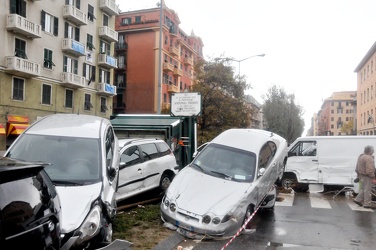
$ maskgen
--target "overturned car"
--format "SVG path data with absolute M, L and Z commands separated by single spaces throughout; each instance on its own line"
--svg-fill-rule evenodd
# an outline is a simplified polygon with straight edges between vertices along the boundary
M 232 237 L 259 206 L 270 209 L 274 207 L 276 192 L 274 184 L 277 180 L 282 178 L 284 166 L 287 155 L 287 143 L 285 139 L 273 133 L 262 130 L 252 129 L 231 129 L 222 133 L 209 143 L 195 158 L 189 165 L 180 171 L 174 179 L 166 192 L 161 204 L 161 217 L 164 222 L 170 223 L 177 227 L 179 232 L 187 236 L 205 235 L 206 238 L 219 238 Z

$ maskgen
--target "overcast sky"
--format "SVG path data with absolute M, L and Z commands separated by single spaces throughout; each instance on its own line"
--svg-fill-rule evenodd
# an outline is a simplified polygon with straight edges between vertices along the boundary
M 356 91 L 356 75 L 353 71 L 376 40 L 376 0 L 370 0 L 233 0 L 229 1 L 219 0 L 165 0 L 166 5 L 177 12 L 181 22 L 180 28 L 190 35 L 192 31 L 203 40 L 204 46 L 203 51 L 206 59 L 223 56 L 230 57 L 240 60 L 258 54 L 266 54 L 265 57 L 253 57 L 240 63 L 240 74 L 245 75 L 252 88 L 247 94 L 253 95 L 259 102 L 263 103 L 262 96 L 271 85 L 276 85 L 295 95 L 297 102 L 304 108 L 305 132 L 309 129 L 312 115 L 320 110 L 323 99 L 330 97 L 334 91 Z M 120 10 L 124 12 L 148 8 L 154 8 L 159 0 L 117 0 Z M 233 62 L 234 69 L 237 74 L 239 62 Z

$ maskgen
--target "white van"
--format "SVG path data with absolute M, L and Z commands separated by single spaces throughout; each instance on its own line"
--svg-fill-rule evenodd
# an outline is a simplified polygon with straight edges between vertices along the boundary
M 298 138 L 289 146 L 288 157 L 282 181 L 282 186 L 289 187 L 297 183 L 302 184 L 310 184 L 310 188 L 315 184 L 315 189 L 323 190 L 324 185 L 354 186 L 354 180 L 356 177 L 355 168 L 358 156 L 364 152 L 365 146 L 371 145 L 376 149 L 376 136 L 314 136 L 312 137 L 302 137 Z

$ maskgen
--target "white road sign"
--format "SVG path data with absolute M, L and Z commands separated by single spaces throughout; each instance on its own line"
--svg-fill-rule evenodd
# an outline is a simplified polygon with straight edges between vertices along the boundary
M 173 93 L 171 97 L 171 115 L 174 116 L 196 116 L 200 114 L 201 112 L 201 97 L 200 93 Z

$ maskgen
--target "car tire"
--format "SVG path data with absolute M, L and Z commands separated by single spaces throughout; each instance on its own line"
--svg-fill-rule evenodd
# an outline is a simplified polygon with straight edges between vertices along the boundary
M 160 187 L 161 191 L 165 192 L 171 183 L 172 181 L 172 179 L 171 175 L 170 175 L 166 173 L 164 173 L 161 178 L 160 183 Z
M 243 224 L 247 221 L 250 216 L 252 216 L 252 215 L 254 211 L 254 207 L 251 203 L 247 208 L 246 212 L 244 216 Z M 245 227 L 245 229 L 250 229 L 251 227 L 251 220 Z
M 293 188 L 297 183 L 296 177 L 292 174 L 284 174 L 281 181 L 281 186 L 286 189 Z

